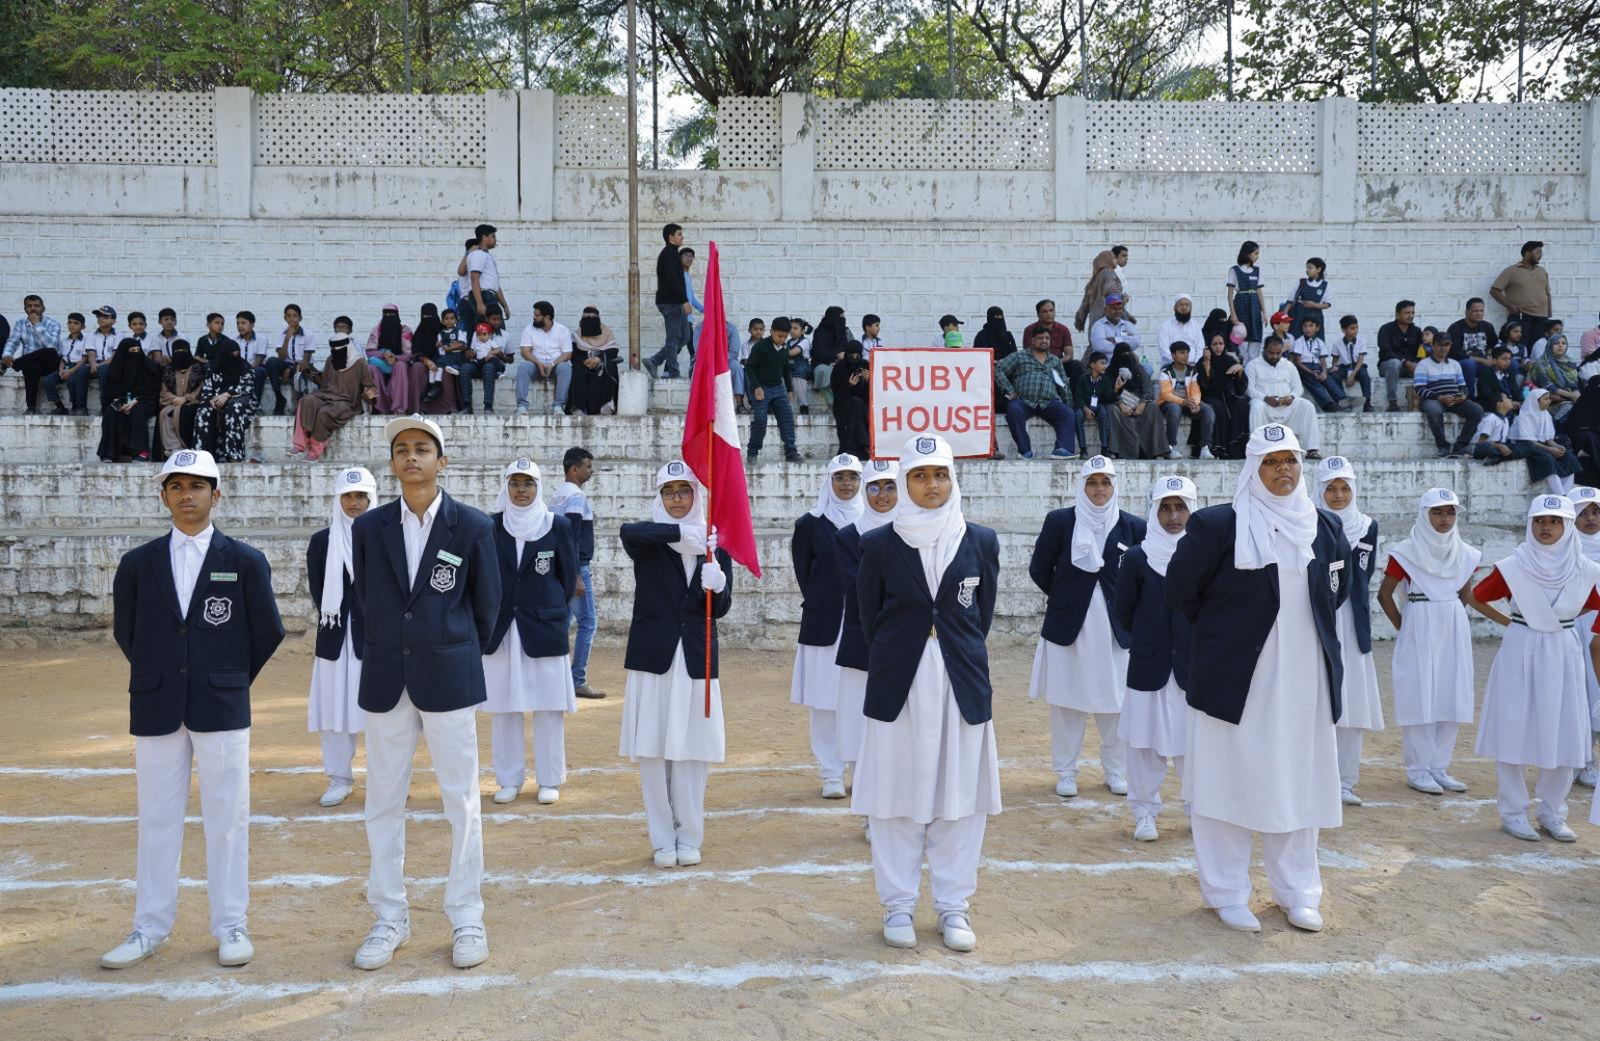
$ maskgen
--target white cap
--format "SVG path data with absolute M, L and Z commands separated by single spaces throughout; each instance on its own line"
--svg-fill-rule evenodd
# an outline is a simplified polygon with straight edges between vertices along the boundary
M 1279 423 L 1268 423 L 1253 431 L 1247 444 L 1247 457 L 1260 458 L 1272 453 L 1287 450 L 1303 455 L 1304 451 L 1295 433 L 1289 426 Z
M 220 472 L 213 456 L 209 451 L 184 449 L 174 453 L 167 458 L 158 475 L 158 481 L 164 482 L 167 476 L 174 474 L 188 474 L 208 478 L 215 482 L 220 482 Z
M 1573 502 L 1564 495 L 1541 495 L 1534 498 L 1529 508 L 1527 516 L 1531 518 L 1543 516 L 1553 516 L 1571 520 L 1575 519 L 1577 512 Z
M 656 477 L 656 485 L 658 489 L 670 482 L 677 481 L 695 482 L 695 478 L 692 472 L 686 464 L 680 460 L 674 460 L 659 468 Z
M 943 437 L 936 435 L 920 435 L 909 438 L 900 449 L 899 460 L 903 472 L 922 466 L 939 466 L 954 467 L 954 458 L 952 448 Z
M 1113 460 L 1103 455 L 1095 455 L 1085 460 L 1080 468 L 1080 477 L 1085 477 L 1095 474 L 1103 474 L 1109 476 L 1115 476 L 1117 471 Z
M 334 490 L 336 495 L 354 492 L 364 492 L 375 499 L 377 492 L 375 476 L 365 468 L 357 466 L 341 470 L 336 477 Z
M 1316 478 L 1319 484 L 1326 484 L 1335 479 L 1342 479 L 1350 482 L 1356 479 L 1354 467 L 1346 457 L 1336 455 L 1325 458 L 1317 467 Z
M 441 429 L 435 421 L 413 412 L 410 416 L 395 418 L 386 423 L 384 431 L 386 444 L 392 445 L 396 438 L 402 433 L 413 430 L 421 430 L 431 435 L 438 445 L 441 455 L 445 454 L 445 443 Z
M 542 473 L 539 466 L 526 457 L 519 457 L 504 468 L 502 476 L 508 478 L 515 473 L 530 476 L 542 484 Z
M 883 481 L 899 481 L 899 464 L 894 460 L 871 460 L 865 463 L 862 473 L 864 482 Z
M 841 453 L 830 460 L 827 472 L 830 476 L 835 473 L 845 471 L 862 473 L 862 465 L 859 459 L 850 453 Z
M 1169 475 L 1156 478 L 1153 485 L 1150 498 L 1153 503 L 1168 497 L 1179 497 L 1185 499 L 1192 507 L 1198 498 L 1197 489 L 1192 479 L 1179 475 Z
M 1426 510 L 1441 506 L 1449 506 L 1461 509 L 1460 499 L 1452 489 L 1436 487 L 1427 490 L 1422 496 L 1419 502 L 1419 510 Z
M 1574 503 L 1575 507 L 1581 510 L 1585 505 L 1592 503 L 1600 503 L 1600 489 L 1588 486 L 1575 486 L 1567 491 L 1567 497 Z

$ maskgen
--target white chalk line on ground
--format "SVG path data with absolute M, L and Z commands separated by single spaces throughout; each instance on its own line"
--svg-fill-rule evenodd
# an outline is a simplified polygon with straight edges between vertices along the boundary
M 40 777 L 53 780 L 87 780 L 135 776 L 134 767 L 31 767 L 9 766 L 0 768 L 0 777 Z M 713 774 L 740 774 L 814 772 L 818 770 L 817 764 L 774 764 L 743 766 L 715 766 L 709 771 Z M 636 775 L 638 767 L 633 765 L 571 768 L 567 772 L 568 777 L 616 775 Z M 299 765 L 283 767 L 255 767 L 249 772 L 256 774 L 296 776 L 301 775 L 320 775 L 324 772 L 320 765 Z M 432 773 L 432 767 L 416 767 L 413 773 Z M 491 767 L 479 769 L 480 776 L 493 776 Z M 353 767 L 353 774 L 365 775 L 366 767 Z
M 989 965 L 970 957 L 895 963 L 873 961 L 745 962 L 724 966 L 686 965 L 670 969 L 576 966 L 554 970 L 545 977 L 453 975 L 418 978 L 394 983 L 286 982 L 256 984 L 229 979 L 133 982 L 74 979 L 0 985 L 0 1004 L 157 998 L 168 1001 L 240 1003 L 284 1000 L 318 993 L 408 997 L 443 997 L 510 987 L 532 987 L 551 979 L 584 983 L 683 985 L 724 991 L 757 981 L 813 981 L 836 987 L 920 978 L 949 980 L 988 986 L 1032 982 L 1054 984 L 1097 983 L 1124 986 L 1227 983 L 1260 978 L 1309 980 L 1454 976 L 1531 971 L 1562 973 L 1600 968 L 1600 956 L 1531 952 L 1509 952 L 1472 960 L 1413 962 L 1387 957 L 1366 961 L 1285 961 L 1253 963 L 1100 961 L 1077 963 L 1030 962 L 1011 965 Z

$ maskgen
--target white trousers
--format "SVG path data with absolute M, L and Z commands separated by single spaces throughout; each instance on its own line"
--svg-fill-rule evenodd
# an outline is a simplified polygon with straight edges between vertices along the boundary
M 809 709 L 811 750 L 818 764 L 822 782 L 843 780 L 845 765 L 838 748 L 838 714 L 835 710 Z
M 134 929 L 155 940 L 170 935 L 177 915 L 180 861 L 192 766 L 197 767 L 206 850 L 207 889 L 210 906 L 210 931 L 220 941 L 231 929 L 245 926 L 248 901 L 249 750 L 250 729 L 200 733 L 181 728 L 173 734 L 135 738 L 138 827 Z
M 1364 730 L 1356 728 L 1336 727 L 1336 737 L 1337 757 L 1341 788 L 1353 790 L 1359 781 L 1361 757 L 1364 743 Z
M 1531 807 L 1539 820 L 1555 820 L 1565 822 L 1568 814 L 1567 797 L 1571 789 L 1576 771 L 1568 766 L 1549 769 L 1537 769 L 1534 790 L 1535 806 Z M 1497 762 L 1497 807 L 1503 820 L 1528 814 L 1530 810 L 1526 773 L 1527 768 L 1521 765 Z
M 1253 429 L 1271 422 L 1284 423 L 1294 431 L 1303 448 L 1308 451 L 1320 449 L 1320 426 L 1316 407 L 1308 397 L 1297 395 L 1289 407 L 1269 406 L 1259 400 L 1251 400 L 1249 421 Z
M 526 780 L 526 749 L 525 716 L 531 716 L 534 748 L 535 777 L 539 787 L 560 788 L 566 778 L 566 762 L 564 742 L 564 713 L 560 711 L 535 711 L 528 713 L 493 713 L 491 721 L 491 740 L 492 762 L 497 783 L 500 787 L 521 788 Z
M 1074 709 L 1051 705 L 1050 711 L 1053 768 L 1060 779 L 1075 779 L 1078 772 L 1078 761 L 1088 721 L 1093 715 L 1100 741 L 1100 759 L 1103 774 L 1126 774 L 1125 744 L 1118 735 L 1120 713 L 1089 713 Z
M 1447 771 L 1452 760 L 1460 724 L 1452 722 L 1402 726 L 1403 756 L 1408 779 L 1420 782 L 1432 780 L 1432 770 Z
M 639 758 L 638 763 L 649 838 L 654 850 L 660 852 L 681 848 L 699 850 L 704 840 L 704 805 L 709 766 L 706 761 L 690 760 L 671 761 L 659 758 Z
M 1127 755 L 1128 808 L 1134 821 L 1146 816 L 1154 817 L 1159 814 L 1163 806 L 1160 790 L 1168 771 L 1168 759 L 1151 749 L 1141 748 L 1129 748 Z M 1173 756 L 1171 762 L 1180 783 L 1183 775 L 1184 756 Z
M 1254 833 L 1249 829 L 1194 813 L 1191 821 L 1200 886 L 1205 906 L 1213 908 L 1248 904 L 1252 893 L 1249 875 Z M 1318 908 L 1323 891 L 1317 855 L 1318 828 L 1305 828 L 1283 833 L 1261 833 L 1265 866 L 1274 901 L 1286 910 L 1298 907 Z
M 453 928 L 483 924 L 481 886 L 483 867 L 482 829 L 478 775 L 479 763 L 475 706 L 444 712 L 421 712 L 404 691 L 394 710 L 366 715 L 367 782 L 365 796 L 365 824 L 371 859 L 367 897 L 379 920 L 400 921 L 409 915 L 404 876 L 406 841 L 406 804 L 419 734 L 426 740 L 452 836 L 450 866 L 442 907 Z
M 968 900 L 976 890 L 978 869 L 988 815 L 979 813 L 953 821 L 939 819 L 929 824 L 918 823 L 909 818 L 870 818 L 871 849 L 876 889 L 887 916 L 900 912 L 913 913 L 918 900 L 924 854 L 928 865 L 935 912 L 968 911 Z
M 325 774 L 332 781 L 340 781 L 353 785 L 353 761 L 357 746 L 359 734 L 324 731 L 320 733 L 321 755 Z

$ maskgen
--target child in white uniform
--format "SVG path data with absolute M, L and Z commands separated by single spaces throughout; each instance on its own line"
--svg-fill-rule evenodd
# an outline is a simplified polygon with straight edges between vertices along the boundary
M 1596 788 L 1600 775 L 1596 767 L 1595 738 L 1600 738 L 1600 686 L 1595 669 L 1590 661 L 1590 647 L 1593 642 L 1594 626 L 1600 618 L 1600 614 L 1587 613 L 1580 617 L 1573 631 L 1583 651 L 1592 724 L 1597 732 L 1592 735 L 1586 766 L 1576 776 L 1575 783 L 1592 789 Z M 1600 563 L 1600 489 L 1586 486 L 1574 486 L 1569 495 L 1577 512 L 1575 523 L 1581 548 L 1586 558 Z

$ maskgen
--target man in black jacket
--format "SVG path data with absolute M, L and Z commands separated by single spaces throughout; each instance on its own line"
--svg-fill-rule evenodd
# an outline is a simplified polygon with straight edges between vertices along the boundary
M 690 344 L 689 318 L 690 307 L 680 251 L 685 237 L 682 226 L 670 222 L 663 229 L 665 245 L 657 257 L 655 302 L 666 326 L 666 340 L 662 349 L 643 363 L 653 379 L 664 372 L 664 378 L 680 378 L 678 356 L 680 349 Z

